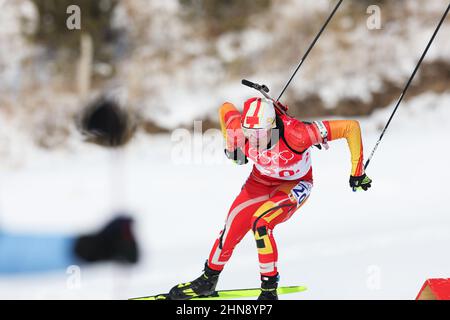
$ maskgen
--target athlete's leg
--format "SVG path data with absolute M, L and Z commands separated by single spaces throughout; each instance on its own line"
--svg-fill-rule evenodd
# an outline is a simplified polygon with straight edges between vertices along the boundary
M 224 228 L 220 232 L 209 255 L 208 263 L 208 267 L 214 270 L 222 270 L 230 258 L 235 247 L 242 239 L 251 228 L 252 215 L 259 206 L 270 198 L 270 188 L 258 185 L 250 178 L 249 178 L 242 189 L 240 193 L 234 201 L 228 213 Z
M 170 299 L 180 300 L 189 299 L 195 296 L 208 296 L 214 292 L 219 278 L 220 273 L 231 256 L 234 248 L 251 228 L 251 222 L 253 213 L 261 204 L 270 198 L 270 188 L 257 185 L 250 177 L 242 189 L 240 193 L 233 203 L 229 211 L 224 228 L 220 233 L 214 244 L 204 269 L 204 273 L 201 276 L 190 282 L 180 284 L 172 288 L 169 293 Z
M 264 203 L 257 209 L 252 218 L 252 228 L 256 242 L 260 267 L 260 272 L 262 276 L 274 276 L 278 274 L 277 267 L 278 253 L 276 243 L 273 234 L 273 230 L 276 225 L 289 219 L 295 211 L 303 205 L 308 198 L 312 187 L 312 183 L 304 181 L 297 183 L 287 183 L 283 184 L 272 193 L 270 199 Z M 295 198 L 291 193 L 292 189 L 297 193 Z

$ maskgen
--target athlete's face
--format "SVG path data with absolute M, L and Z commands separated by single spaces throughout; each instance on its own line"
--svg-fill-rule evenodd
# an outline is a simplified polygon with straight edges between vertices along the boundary
M 247 128 L 243 128 L 244 136 L 248 139 L 250 146 L 260 148 L 265 148 L 270 141 L 271 137 L 271 133 L 272 129 L 259 129 Z

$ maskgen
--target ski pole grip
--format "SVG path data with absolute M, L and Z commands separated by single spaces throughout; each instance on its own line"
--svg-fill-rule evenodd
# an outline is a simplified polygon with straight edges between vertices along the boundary
M 244 79 L 240 82 L 244 85 L 252 88 L 262 92 L 262 91 L 267 93 L 269 92 L 269 88 L 265 85 L 264 84 L 262 85 L 255 83 L 245 79 Z
M 257 89 L 258 85 L 248 80 L 244 79 L 240 82 L 244 85 L 252 88 Z

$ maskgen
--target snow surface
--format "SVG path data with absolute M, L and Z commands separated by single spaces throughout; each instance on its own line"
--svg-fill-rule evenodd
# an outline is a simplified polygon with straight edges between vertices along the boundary
M 73 140 L 71 148 L 49 152 L 23 148 L 23 158 L 20 164 L 12 164 L 3 158 L 0 174 L 0 221 L 3 228 L 13 231 L 35 231 L 65 233 L 78 233 L 95 228 L 110 218 L 113 209 L 128 208 L 134 215 L 143 258 L 137 266 L 128 268 L 107 264 L 81 268 L 81 288 L 69 288 L 70 276 L 65 270 L 47 274 L 0 278 L 0 298 L 60 299 L 120 299 L 164 292 L 176 283 L 190 280 L 199 275 L 212 244 L 223 224 L 228 208 L 251 169 L 249 165 L 240 167 L 227 162 L 222 155 L 220 138 L 215 131 L 204 149 L 198 149 L 197 140 L 192 140 L 192 150 L 196 150 L 190 163 L 180 164 L 176 157 L 180 145 L 169 135 L 152 136 L 139 134 L 122 155 Z M 349 156 L 345 141 L 332 142 L 330 151 L 314 151 L 315 186 L 308 202 L 290 220 L 274 229 L 279 251 L 279 267 L 282 285 L 307 285 L 309 291 L 280 297 L 284 299 L 414 299 L 425 279 L 432 277 L 449 277 L 450 218 L 446 183 L 450 180 L 448 140 L 450 93 L 441 95 L 425 94 L 403 104 L 367 170 L 374 182 L 371 191 L 354 193 L 348 188 Z M 237 248 L 219 283 L 221 289 L 259 286 L 258 263 L 254 241 L 250 233 Z M 392 108 L 386 108 L 361 121 L 366 157 L 373 147 Z

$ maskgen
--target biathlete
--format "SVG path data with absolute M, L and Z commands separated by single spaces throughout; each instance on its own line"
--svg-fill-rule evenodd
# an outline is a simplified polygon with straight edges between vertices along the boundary
M 342 120 L 303 122 L 278 111 L 272 100 L 256 97 L 246 100 L 242 114 L 230 103 L 224 103 L 219 110 L 221 128 L 226 142 L 225 154 L 238 164 L 244 164 L 250 159 L 254 164 L 250 175 L 229 210 L 225 224 L 211 250 L 202 275 L 191 282 L 179 284 L 170 290 L 170 299 L 189 299 L 196 296 L 207 296 L 214 293 L 221 272 L 231 256 L 235 247 L 251 229 L 254 236 L 258 253 L 261 281 L 261 293 L 258 300 L 276 300 L 279 277 L 277 266 L 278 254 L 273 231 L 276 225 L 286 221 L 307 201 L 313 186 L 313 174 L 311 160 L 312 146 L 327 147 L 329 141 L 346 138 L 351 155 L 351 171 L 349 183 L 353 190 L 369 190 L 372 180 L 364 173 L 363 156 L 363 147 L 359 122 L 354 120 Z

